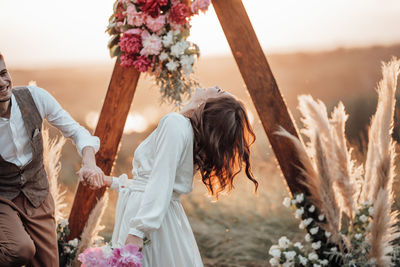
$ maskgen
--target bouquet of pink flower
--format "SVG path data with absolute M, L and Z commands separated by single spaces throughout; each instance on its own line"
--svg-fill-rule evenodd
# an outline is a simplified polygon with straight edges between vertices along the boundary
M 107 32 L 112 36 L 108 45 L 111 57 L 119 57 L 119 62 L 125 68 L 134 67 L 140 72 L 146 72 L 155 77 L 163 97 L 174 103 L 178 104 L 182 101 L 181 96 L 186 93 L 190 95 L 191 88 L 198 85 L 196 81 L 190 77 L 193 72 L 194 59 L 200 55 L 198 46 L 186 40 L 190 33 L 190 18 L 201 11 L 205 12 L 210 4 L 210 0 L 117 0 L 114 5 L 114 12 L 110 18 Z
M 141 267 L 142 265 L 143 256 L 138 247 L 131 244 L 129 244 L 119 248 L 112 248 L 108 245 L 100 247 L 94 247 L 88 248 L 82 253 L 78 256 L 78 260 L 82 263 L 81 267 L 107 267 L 111 266 L 118 267 Z

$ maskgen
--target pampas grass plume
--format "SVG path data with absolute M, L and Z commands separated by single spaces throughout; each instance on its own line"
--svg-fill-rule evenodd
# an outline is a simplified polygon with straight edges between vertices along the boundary
M 48 179 L 49 183 L 49 190 L 53 197 L 55 204 L 55 216 L 56 222 L 66 218 L 66 215 L 63 210 L 66 208 L 65 198 L 66 190 L 62 190 L 58 182 L 59 174 L 61 167 L 60 159 L 62 148 L 66 140 L 63 136 L 50 140 L 49 133 L 48 129 L 43 129 L 42 133 L 43 141 L 43 162 Z

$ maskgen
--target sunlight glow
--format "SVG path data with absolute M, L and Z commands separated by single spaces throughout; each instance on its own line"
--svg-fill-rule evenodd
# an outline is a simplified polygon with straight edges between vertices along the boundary
M 142 115 L 138 113 L 134 112 L 133 113 L 129 113 L 126 122 L 124 129 L 124 134 L 141 133 L 147 130 L 149 124 L 146 118 Z M 99 112 L 93 111 L 89 111 L 85 117 L 85 121 L 89 128 L 94 129 L 95 129 L 96 126 L 99 118 Z
M 268 52 L 284 52 L 331 49 L 338 47 L 379 45 L 400 42 L 398 27 L 400 23 L 400 1 L 394 0 L 379 1 L 375 0 L 312 0 L 302 1 L 294 0 L 268 1 L 242 0 L 261 45 Z M 79 63 L 112 63 L 107 48 L 108 35 L 104 32 L 111 14 L 113 1 L 107 0 L 75 0 L 65 1 L 43 0 L 39 1 L 23 0 L 18 1 L 0 0 L 2 14 L 0 18 L 0 29 L 1 35 L 0 50 L 6 57 L 12 67 L 19 66 L 69 65 Z M 207 13 L 193 18 L 190 39 L 199 45 L 203 56 L 213 56 L 217 54 L 230 54 L 230 50 L 212 5 Z M 30 40 L 28 49 L 26 49 L 26 40 Z

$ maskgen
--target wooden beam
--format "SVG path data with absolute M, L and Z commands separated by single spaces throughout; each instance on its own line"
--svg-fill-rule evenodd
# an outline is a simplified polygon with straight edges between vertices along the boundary
M 99 151 L 96 155 L 96 161 L 98 166 L 103 170 L 106 175 L 110 175 L 119 146 L 123 131 L 137 85 L 140 74 L 135 68 L 124 69 L 119 64 L 117 59 L 113 72 L 104 103 L 101 112 L 95 132 L 95 135 L 99 137 L 101 141 L 101 146 Z M 69 218 L 69 225 L 70 231 L 69 240 L 80 236 L 90 213 L 98 201 L 104 194 L 105 188 L 94 191 L 80 183 L 76 192 L 71 212 Z
M 279 90 L 266 58 L 255 33 L 241 0 L 212 0 L 213 5 L 242 76 L 257 110 L 258 114 L 285 178 L 288 186 L 292 193 L 301 192 L 306 192 L 305 186 L 301 182 L 302 176 L 299 169 L 302 165 L 299 160 L 293 144 L 286 138 L 275 135 L 274 133 L 280 125 L 293 135 L 298 136 L 297 131 L 284 101 Z

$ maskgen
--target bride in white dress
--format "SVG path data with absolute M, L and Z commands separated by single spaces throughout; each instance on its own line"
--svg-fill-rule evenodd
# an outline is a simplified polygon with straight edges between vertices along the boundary
M 192 192 L 194 171 L 200 171 L 204 183 L 212 195 L 217 196 L 219 192 L 232 189 L 233 178 L 244 167 L 248 178 L 257 186 L 257 182 L 252 175 L 250 166 L 249 155 L 250 138 L 254 138 L 243 104 L 228 93 L 216 87 L 207 89 L 197 88 L 188 104 L 184 107 L 180 113 L 171 113 L 164 116 L 160 121 L 157 127 L 137 148 L 134 154 L 133 167 L 133 179 L 128 179 L 125 173 L 118 178 L 105 176 L 104 184 L 120 192 L 116 208 L 115 223 L 112 239 L 112 245 L 117 247 L 129 243 L 135 244 L 141 248 L 144 256 L 143 267 L 193 267 L 204 266 L 189 222 L 180 201 L 180 195 Z M 150 239 L 150 244 L 143 246 L 143 238 Z

